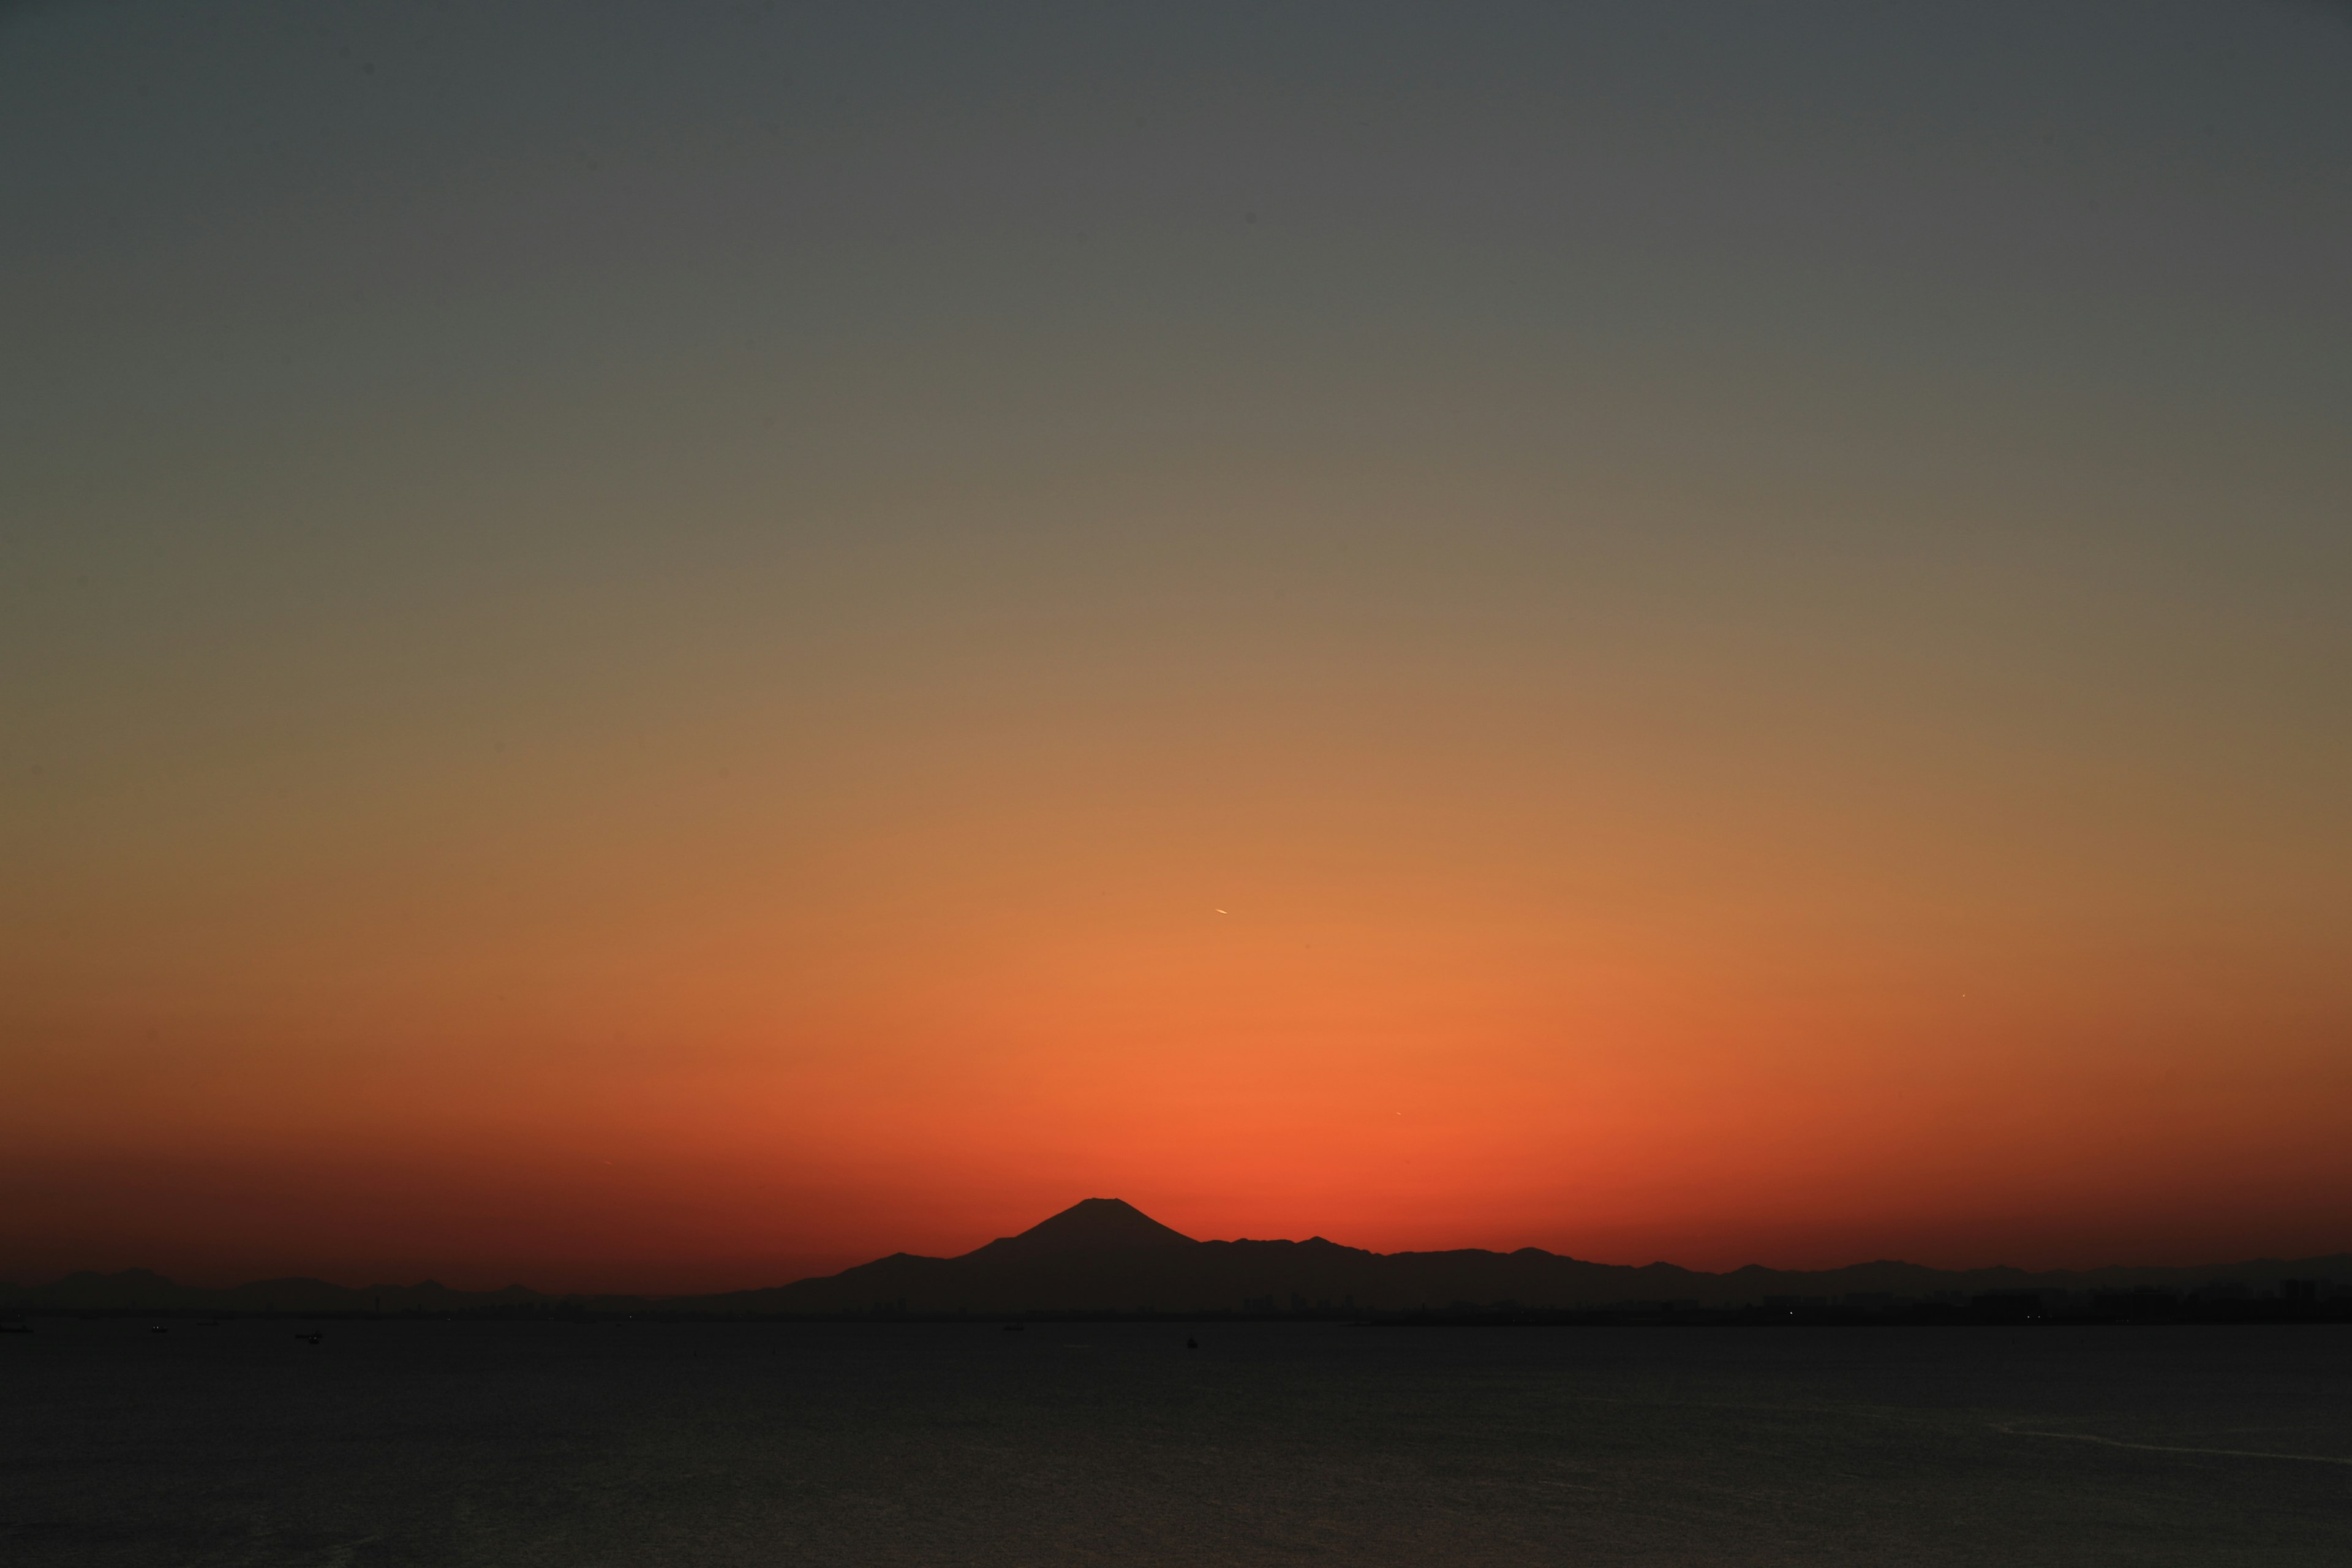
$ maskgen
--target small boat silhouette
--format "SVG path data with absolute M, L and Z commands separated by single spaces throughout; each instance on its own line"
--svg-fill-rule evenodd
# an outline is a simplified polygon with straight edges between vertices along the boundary
M 314 1345 L 319 1344 L 321 1339 L 321 1335 L 320 1331 L 303 1332 L 298 1331 L 292 1336 L 299 1340 L 304 1340 Z
M 164 1325 L 158 1324 L 151 1327 L 151 1333 L 159 1334 L 167 1333 L 170 1330 Z
M 1188 1336 L 1185 1348 L 1189 1351 L 1197 1350 L 1199 1346 L 1196 1338 Z
M 1003 1325 L 1003 1331 L 1024 1331 L 1025 1324 L 1014 1322 Z

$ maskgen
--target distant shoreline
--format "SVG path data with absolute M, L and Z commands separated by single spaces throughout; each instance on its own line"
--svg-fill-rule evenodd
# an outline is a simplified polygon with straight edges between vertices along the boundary
M 2273 1299 L 2210 1301 L 2155 1298 L 2119 1307 L 1976 1303 L 1906 1302 L 1873 1309 L 1832 1306 L 1524 1309 L 1503 1307 L 1358 1312 L 1313 1310 L 1288 1312 L 1090 1310 L 984 1312 L 833 1311 L 829 1312 L 719 1311 L 652 1306 L 623 1309 L 557 1302 L 378 1311 L 349 1309 L 224 1310 L 181 1306 L 144 1308 L 34 1306 L 5 1314 L 7 1321 L 144 1321 L 186 1326 L 247 1321 L 360 1322 L 436 1321 L 526 1323 L 721 1323 L 977 1326 L 1018 1323 L 1318 1324 L 1366 1328 L 1636 1329 L 1641 1328 L 2139 1328 L 2178 1326 L 2315 1326 L 2352 1324 L 2352 1299 L 2294 1301 Z

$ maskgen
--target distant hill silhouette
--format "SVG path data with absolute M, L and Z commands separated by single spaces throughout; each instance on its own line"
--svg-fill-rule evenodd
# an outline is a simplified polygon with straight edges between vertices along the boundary
M 182 1285 L 151 1270 L 133 1268 L 113 1273 L 77 1272 L 45 1287 L 26 1288 L 0 1283 L 0 1310 L 173 1310 L 328 1312 L 471 1310 L 507 1305 L 551 1304 L 559 1300 L 518 1285 L 493 1291 L 464 1291 L 430 1280 L 409 1286 L 378 1285 L 354 1289 L 308 1278 L 276 1279 L 220 1289 Z M 598 1300 L 634 1300 L 632 1297 Z
M 1117 1199 L 1089 1198 L 1020 1234 L 947 1259 L 898 1253 L 826 1277 L 698 1300 L 719 1310 L 818 1314 L 855 1312 L 1185 1311 L 1403 1310 L 1508 1302 L 1531 1309 L 1682 1301 L 1714 1307 L 1749 1305 L 1775 1298 L 1918 1297 L 2031 1289 L 2074 1291 L 2188 1287 L 2230 1279 L 2269 1289 L 2288 1277 L 2352 1280 L 2352 1256 L 2185 1268 L 2116 1268 L 2035 1274 L 2010 1268 L 1949 1272 L 1896 1261 L 1872 1262 L 1828 1271 L 1783 1271 L 1752 1266 L 1720 1275 L 1657 1263 L 1637 1267 L 1590 1262 L 1531 1247 L 1507 1253 L 1472 1249 L 1381 1255 L 1323 1239 L 1202 1241 L 1186 1237 Z
M 778 1287 L 660 1300 L 625 1296 L 553 1297 L 516 1286 L 488 1293 L 454 1290 L 433 1281 L 351 1289 L 309 1279 L 275 1279 L 216 1290 L 180 1285 L 146 1270 L 76 1274 L 40 1288 L 0 1284 L 0 1310 L 383 1311 L 534 1310 L 554 1308 L 804 1315 L 889 1313 L 1412 1311 L 1511 1304 L 1521 1309 L 1604 1307 L 1637 1302 L 1734 1307 L 1788 1300 L 1960 1297 L 2018 1291 L 2182 1290 L 2230 1280 L 2268 1292 L 2288 1279 L 2352 1282 L 2352 1255 L 2187 1268 L 2122 1268 L 2034 1273 L 2007 1268 L 1951 1272 L 1891 1260 L 1817 1272 L 1750 1267 L 1716 1275 L 1658 1262 L 1642 1267 L 1594 1263 L 1531 1247 L 1503 1253 L 1477 1249 L 1379 1254 L 1322 1239 L 1202 1241 L 1181 1235 L 1117 1198 L 1088 1198 L 1026 1230 L 950 1258 L 897 1253 L 840 1272 Z

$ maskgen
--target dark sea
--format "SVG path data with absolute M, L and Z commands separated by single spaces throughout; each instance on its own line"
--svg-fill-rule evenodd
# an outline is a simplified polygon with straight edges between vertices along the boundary
M 1333 1324 L 814 1325 L 746 1323 L 230 1321 L 219 1327 L 37 1319 L 35 1333 L 0 1335 L 0 1563 L 43 1565 L 1401 1563 L 1712 1564 L 2352 1564 L 2352 1328 L 1725 1329 L 1362 1328 Z

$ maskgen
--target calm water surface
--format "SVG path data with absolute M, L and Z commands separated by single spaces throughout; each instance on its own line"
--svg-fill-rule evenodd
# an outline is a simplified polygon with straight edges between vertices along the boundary
M 36 1334 L 0 1336 L 0 1557 L 15 1568 L 58 1564 L 1507 1563 L 2352 1564 L 2352 1332 L 2343 1329 L 1408 1331 L 1277 1324 L 1195 1327 L 1143 1325 L 924 1325 L 321 1323 L 316 1347 L 279 1321 L 148 1333 L 146 1323 L 38 1321 Z

